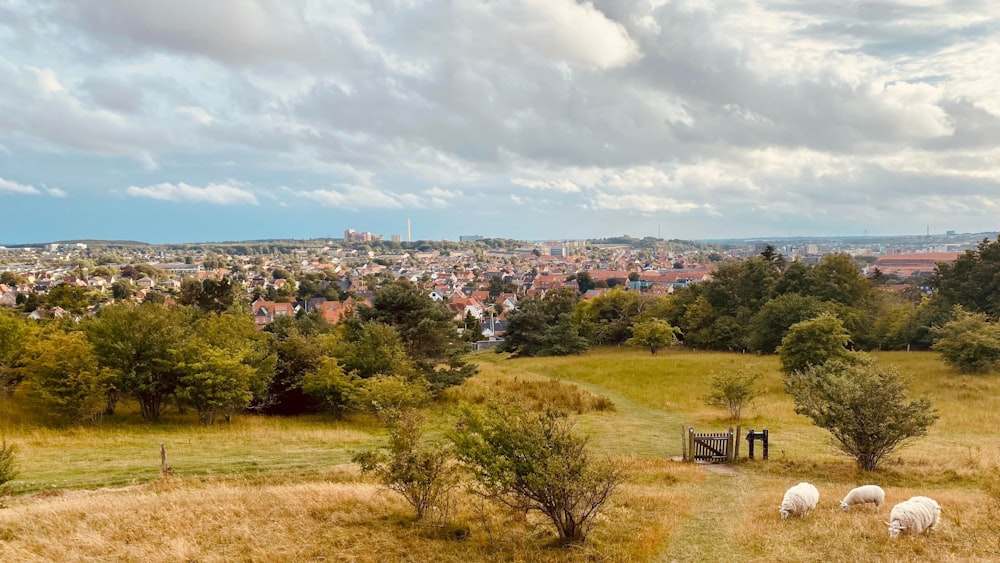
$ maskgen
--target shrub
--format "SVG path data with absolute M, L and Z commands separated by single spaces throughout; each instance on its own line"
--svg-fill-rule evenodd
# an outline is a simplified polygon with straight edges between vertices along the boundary
M 1000 358 L 1000 325 L 988 321 L 986 314 L 966 312 L 960 305 L 953 308 L 953 319 L 936 331 L 938 339 L 932 346 L 933 350 L 940 352 L 945 362 L 964 373 L 984 373 L 994 370 Z
M 355 455 L 352 460 L 361 465 L 362 473 L 375 475 L 380 482 L 391 490 L 399 492 L 414 509 L 418 519 L 423 519 L 432 509 L 445 507 L 448 495 L 457 483 L 457 474 L 448 448 L 442 444 L 422 442 L 422 418 L 415 410 L 398 411 L 395 416 L 385 420 L 389 433 L 389 450 L 381 449 L 364 451 Z
M 0 490 L 7 483 L 17 477 L 17 469 L 16 464 L 15 449 L 13 444 L 8 444 L 5 438 L 0 441 Z
M 363 380 L 355 387 L 351 401 L 352 405 L 358 410 L 370 412 L 381 419 L 390 419 L 402 412 L 421 407 L 429 403 L 432 397 L 426 380 L 419 376 L 412 379 L 400 376 L 382 376 Z
M 463 408 L 453 436 L 457 458 L 467 466 L 475 476 L 478 494 L 520 511 L 538 511 L 550 520 L 562 541 L 584 541 L 600 509 L 625 478 L 622 465 L 610 461 L 593 462 L 586 451 L 587 439 L 573 433 L 571 424 L 562 413 L 548 409 L 542 412 L 532 412 L 515 403 L 490 402 L 484 409 Z
M 634 324 L 632 328 L 633 336 L 626 341 L 626 345 L 648 348 L 653 356 L 660 348 L 672 346 L 678 344 L 678 336 L 681 332 L 680 328 L 671 325 L 666 321 L 659 319 L 646 320 Z
M 787 373 L 791 373 L 804 370 L 811 366 L 819 365 L 832 360 L 848 361 L 852 356 L 846 347 L 850 340 L 849 334 L 840 320 L 831 314 L 823 314 L 815 318 L 792 325 L 783 339 L 778 351 L 783 370 Z
M 877 365 L 873 360 L 859 363 L 830 362 L 788 375 L 785 389 L 794 397 L 796 413 L 809 417 L 814 424 L 829 431 L 839 449 L 855 459 L 859 468 L 866 471 L 875 470 L 879 462 L 907 440 L 924 435 L 939 416 L 926 398 L 908 401 L 905 382 L 894 369 Z
M 734 372 L 729 371 L 713 375 L 711 382 L 711 391 L 705 398 L 707 405 L 728 409 L 732 420 L 740 420 L 743 408 L 749 405 L 762 391 L 756 386 L 761 374 L 740 369 Z
M 456 402 L 461 401 L 477 404 L 484 404 L 499 397 L 516 396 L 521 403 L 531 410 L 543 410 L 548 407 L 579 414 L 595 411 L 615 411 L 616 408 L 612 400 L 604 396 L 594 394 L 575 385 L 552 378 L 541 380 L 502 377 L 493 379 L 478 378 L 460 386 L 447 390 L 444 396 L 448 399 Z

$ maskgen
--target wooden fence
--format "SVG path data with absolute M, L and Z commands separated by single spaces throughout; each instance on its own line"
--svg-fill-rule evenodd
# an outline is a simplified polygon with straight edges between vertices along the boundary
M 696 433 L 693 427 L 682 428 L 682 444 L 683 460 L 688 461 L 729 462 L 737 459 L 739 455 L 740 426 L 734 430 L 731 426 L 727 432 L 713 433 Z

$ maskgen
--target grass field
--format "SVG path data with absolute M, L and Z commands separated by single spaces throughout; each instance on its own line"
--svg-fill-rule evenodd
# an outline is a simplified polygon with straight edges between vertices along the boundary
M 237 417 L 233 423 L 200 428 L 191 416 L 170 415 L 164 423 L 146 426 L 128 411 L 99 427 L 68 430 L 43 427 L 26 411 L 0 402 L 0 432 L 17 446 L 22 476 L 12 483 L 0 509 L 0 561 L 583 561 L 996 561 L 1000 556 L 1000 517 L 985 491 L 1000 479 L 1000 379 L 996 376 L 960 376 L 929 353 L 885 353 L 877 356 L 911 377 L 913 394 L 928 396 L 942 415 L 928 435 L 899 450 L 873 474 L 861 474 L 829 445 L 828 435 L 794 413 L 792 401 L 784 392 L 776 358 L 673 350 L 653 356 L 633 349 L 604 349 L 569 358 L 509 359 L 490 353 L 476 356 L 482 372 L 434 410 L 441 415 L 432 436 L 445 431 L 453 401 L 519 391 L 527 395 L 555 393 L 573 408 L 578 430 L 589 435 L 594 453 L 621 458 L 630 465 L 630 478 L 608 505 L 584 547 L 553 547 L 553 534 L 541 520 L 496 509 L 459 492 L 446 525 L 414 522 L 401 498 L 362 479 L 349 460 L 354 451 L 380 443 L 383 435 L 370 419 Z M 732 424 L 702 401 L 712 372 L 746 366 L 761 371 L 766 392 L 745 414 L 742 428 L 770 429 L 772 459 L 741 462 L 725 473 L 670 460 L 680 454 L 681 425 L 720 431 Z M 943 507 L 941 528 L 927 536 L 888 541 L 885 524 L 891 505 L 918 493 L 936 498 Z M 820 506 L 806 519 L 779 520 L 777 508 L 785 488 L 806 479 L 821 490 Z M 887 506 L 840 511 L 839 500 L 851 487 L 872 481 L 887 490 Z M 166 446 L 174 477 L 159 478 L 159 446 Z

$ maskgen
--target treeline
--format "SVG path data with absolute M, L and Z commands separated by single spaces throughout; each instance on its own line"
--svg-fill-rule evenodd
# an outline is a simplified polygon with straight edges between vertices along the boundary
M 742 262 L 722 264 L 708 281 L 683 288 L 668 296 L 652 296 L 616 288 L 596 298 L 581 302 L 574 291 L 550 291 L 544 299 L 523 300 L 518 311 L 510 316 L 506 340 L 499 350 L 524 355 L 572 354 L 595 345 L 623 345 L 632 337 L 635 323 L 657 318 L 680 330 L 680 338 L 688 348 L 774 353 L 792 325 L 827 314 L 839 320 L 849 335 L 847 346 L 853 349 L 929 349 L 942 339 L 948 324 L 963 320 L 991 345 L 996 341 L 1000 359 L 1000 335 L 992 336 L 1000 311 L 1000 241 L 983 240 L 976 249 L 967 251 L 952 264 L 941 264 L 928 281 L 929 295 L 913 285 L 894 292 L 879 284 L 885 276 L 865 277 L 851 257 L 845 254 L 826 255 L 816 266 L 788 260 L 769 247 L 763 254 Z
M 375 290 L 372 306 L 359 305 L 355 312 L 333 327 L 316 314 L 278 318 L 264 331 L 258 331 L 250 314 L 208 295 L 172 307 L 157 303 L 118 303 L 100 308 L 97 314 L 77 322 L 66 320 L 37 323 L 10 312 L 0 312 L 0 398 L 40 401 L 54 420 L 72 424 L 92 422 L 115 414 L 122 399 L 135 401 L 145 421 L 156 422 L 167 408 L 195 411 L 205 425 L 246 410 L 282 414 L 294 414 L 327 410 L 342 413 L 395 394 L 430 396 L 473 375 L 475 367 L 462 360 L 468 345 L 460 337 L 449 311 L 406 280 L 386 283 Z

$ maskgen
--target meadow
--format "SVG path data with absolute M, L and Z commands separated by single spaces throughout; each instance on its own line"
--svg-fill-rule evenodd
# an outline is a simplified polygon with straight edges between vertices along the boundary
M 931 353 L 879 353 L 879 361 L 896 365 L 910 379 L 912 395 L 929 397 L 941 415 L 929 433 L 900 449 L 875 472 L 864 474 L 831 446 L 827 433 L 795 413 L 774 357 L 671 350 L 653 356 L 638 349 L 598 349 L 577 357 L 511 359 L 490 352 L 476 356 L 481 372 L 432 408 L 433 436 L 440 436 L 451 424 L 450 412 L 460 399 L 475 402 L 509 392 L 536 403 L 550 397 L 565 405 L 596 456 L 616 457 L 629 466 L 629 478 L 605 508 L 585 546 L 557 547 L 548 525 L 536 517 L 502 511 L 459 490 L 445 513 L 429 522 L 416 522 L 403 499 L 362 477 L 350 459 L 353 452 L 381 444 L 385 433 L 369 418 L 238 416 L 232 423 L 201 427 L 192 415 L 171 414 L 157 425 L 143 423 L 136 413 L 126 411 L 93 428 L 62 429 L 44 426 L 30 406 L 8 400 L 0 404 L 0 433 L 17 446 L 21 474 L 0 502 L 0 561 L 915 561 L 994 561 L 1000 558 L 1000 509 L 988 494 L 1000 477 L 1000 376 L 960 376 Z M 715 432 L 733 425 L 725 412 L 704 404 L 711 374 L 743 367 L 760 371 L 765 392 L 745 411 L 741 427 L 770 430 L 770 460 L 745 460 L 723 468 L 680 462 L 682 426 Z M 943 507 L 941 527 L 929 535 L 889 540 L 885 524 L 891 505 L 918 494 L 934 497 Z M 803 479 L 814 483 L 822 494 L 817 509 L 805 519 L 779 520 L 777 508 L 785 489 Z M 850 488 L 864 483 L 880 483 L 887 491 L 886 505 L 857 507 L 844 514 L 838 502 Z M 160 477 L 159 444 L 167 449 L 173 476 Z

